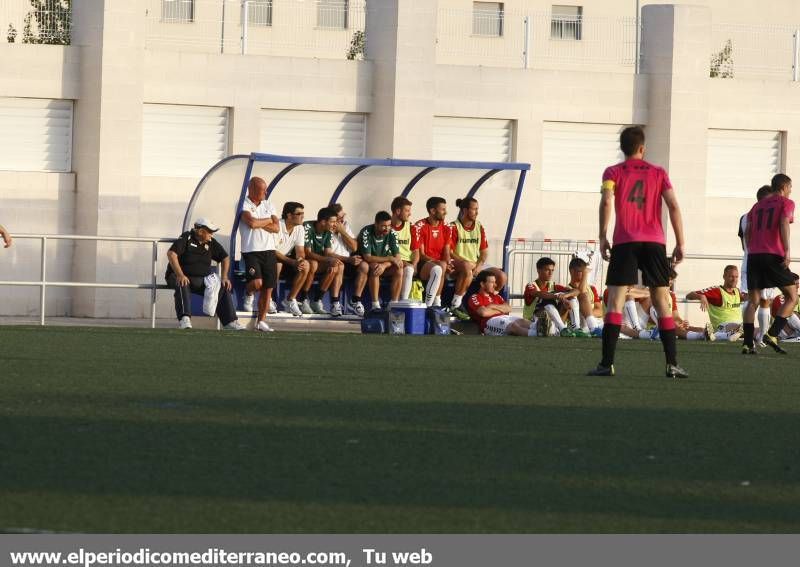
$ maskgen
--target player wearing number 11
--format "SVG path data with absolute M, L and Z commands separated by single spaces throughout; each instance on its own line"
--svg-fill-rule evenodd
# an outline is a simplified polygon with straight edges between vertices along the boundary
M 790 223 L 792 223 L 795 205 L 788 197 L 791 193 L 792 185 L 791 179 L 783 174 L 777 174 L 772 178 L 769 194 L 757 202 L 747 215 L 745 242 L 747 250 L 747 274 L 749 302 L 743 316 L 744 344 L 742 354 L 756 354 L 754 346 L 754 329 L 755 309 L 761 299 L 762 290 L 774 287 L 780 288 L 785 298 L 783 307 L 777 314 L 770 329 L 762 336 L 762 341 L 778 353 L 787 354 L 777 343 L 778 336 L 792 312 L 797 301 L 797 290 L 794 282 L 798 277 L 789 270 L 790 260 Z
M 638 271 L 641 270 L 644 285 L 649 287 L 652 301 L 658 315 L 658 325 L 666 360 L 666 376 L 670 378 L 687 378 L 688 374 L 677 364 L 676 347 L 676 326 L 673 318 L 669 290 L 670 262 L 666 254 L 666 242 L 661 213 L 663 201 L 667 206 L 676 241 L 671 263 L 678 264 L 683 258 L 684 241 L 681 214 L 674 191 L 665 169 L 644 161 L 645 145 L 644 131 L 639 127 L 627 127 L 620 134 L 620 146 L 626 158 L 624 162 L 607 168 L 603 175 L 599 216 L 600 223 L 599 242 L 604 259 L 611 259 L 607 275 L 608 300 L 602 339 L 602 361 L 588 374 L 595 376 L 611 376 L 615 374 L 614 357 L 622 323 L 622 311 L 628 287 L 638 282 Z M 612 249 L 607 238 L 607 231 L 613 206 L 616 216 Z

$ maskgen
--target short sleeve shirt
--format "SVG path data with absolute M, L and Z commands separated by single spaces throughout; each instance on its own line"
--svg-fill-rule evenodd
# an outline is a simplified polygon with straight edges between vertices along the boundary
M 305 230 L 303 225 L 295 225 L 290 233 L 287 229 L 285 219 L 279 220 L 279 233 L 275 234 L 276 240 L 276 251 L 285 256 L 294 257 L 295 253 L 295 247 L 304 247 L 305 243 Z
M 331 246 L 333 253 L 339 256 L 350 256 L 352 252 L 345 244 L 341 235 L 337 233 L 335 234 L 331 233 Z M 345 231 L 351 238 L 355 238 L 352 228 L 348 220 L 346 218 L 342 223 Z
M 662 221 L 662 197 L 664 192 L 673 189 L 666 171 L 662 168 L 639 159 L 629 159 L 624 162 L 607 168 L 603 174 L 602 183 L 602 190 L 614 191 L 616 220 L 613 238 L 614 245 L 636 242 L 651 242 L 662 244 L 666 242 Z
M 492 317 L 500 315 L 500 313 L 491 317 L 482 317 L 478 314 L 478 310 L 482 307 L 487 307 L 493 305 L 500 305 L 505 303 L 504 299 L 498 294 L 489 294 L 480 292 L 470 296 L 467 305 L 468 310 L 473 320 L 479 324 L 480 332 L 483 333 L 487 323 Z
M 747 223 L 746 244 L 748 254 L 757 254 L 764 253 L 785 256 L 785 251 L 780 233 L 781 220 L 785 218 L 791 223 L 793 222 L 794 202 L 780 195 L 770 195 L 755 204 L 747 215 Z
M 241 240 L 242 252 L 245 253 L 272 250 L 276 250 L 274 234 L 261 228 L 250 228 L 245 222 L 240 222 L 239 229 Z M 257 205 L 247 197 L 246 197 L 241 209 L 240 214 L 248 211 L 255 220 L 267 219 L 277 215 L 276 210 L 269 200 L 263 200 Z
M 358 253 L 362 255 L 369 255 L 379 257 L 392 257 L 399 254 L 399 249 L 396 234 L 391 230 L 386 234 L 379 236 L 375 234 L 375 224 L 363 227 L 358 236 Z
M 325 231 L 321 233 L 317 233 L 315 229 L 315 222 L 311 221 L 304 223 L 305 235 L 304 247 L 311 249 L 315 253 L 321 255 L 325 255 L 325 250 L 332 247 L 332 235 L 330 231 Z
M 220 262 L 229 256 L 221 244 L 212 238 L 210 242 L 201 244 L 192 230 L 182 234 L 171 246 L 169 250 L 177 254 L 179 263 L 184 274 L 190 277 L 204 277 L 211 272 L 211 261 Z M 166 277 L 173 273 L 172 266 L 168 264 Z
M 420 220 L 412 226 L 412 231 L 416 233 L 416 240 L 417 249 L 423 246 L 425 255 L 435 260 L 440 260 L 442 259 L 445 246 L 449 246 L 451 239 L 450 233 L 451 227 L 447 224 L 441 221 L 436 227 L 430 224 L 429 219 L 425 218 Z

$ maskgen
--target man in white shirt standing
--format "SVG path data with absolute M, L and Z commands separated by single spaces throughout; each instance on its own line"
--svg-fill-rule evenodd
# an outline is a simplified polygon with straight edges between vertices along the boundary
M 245 263 L 247 284 L 243 308 L 247 311 L 253 311 L 254 294 L 259 291 L 258 312 L 256 327 L 256 331 L 271 332 L 272 330 L 265 320 L 271 296 L 277 277 L 275 234 L 279 232 L 279 221 L 275 208 L 266 198 L 267 184 L 261 177 L 253 177 L 248 184 L 248 194 L 244 201 L 240 213 L 241 222 L 239 228 L 241 238 L 242 256 Z
M 305 258 L 305 232 L 303 224 L 304 214 L 304 208 L 301 203 L 289 201 L 284 204 L 279 225 L 279 231 L 276 236 L 276 246 L 277 268 L 278 278 L 282 272 L 287 282 L 291 282 L 291 288 L 282 304 L 285 310 L 297 317 L 302 316 L 303 312 L 298 302 L 298 295 L 302 293 L 299 301 L 308 302 L 305 292 L 306 283 L 310 276 L 312 282 L 314 277 L 309 268 L 309 263 Z

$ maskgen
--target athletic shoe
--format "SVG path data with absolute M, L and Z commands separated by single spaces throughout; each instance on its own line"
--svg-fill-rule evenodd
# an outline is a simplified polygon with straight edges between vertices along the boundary
M 300 304 L 300 310 L 302 314 L 309 315 L 313 314 L 314 312 L 312 309 L 310 302 L 308 298 L 305 298 Z
M 743 355 L 757 355 L 758 353 L 756 347 L 752 346 L 746 346 L 746 345 L 742 347 L 742 351 L 741 351 Z
M 254 294 L 245 294 L 243 301 L 242 308 L 243 311 L 252 312 L 254 311 L 255 298 Z
M 587 374 L 587 376 L 615 376 L 615 368 L 613 364 L 608 367 L 598 364 L 597 367 L 591 370 Z
M 660 340 L 660 331 L 658 327 L 654 327 L 656 328 L 653 328 L 650 334 L 650 340 L 654 341 L 656 340 Z
M 312 311 L 316 314 L 329 315 L 330 313 L 325 309 L 322 300 L 311 301 L 311 307 Z
M 350 301 L 348 304 L 349 307 L 357 316 L 362 317 L 365 315 L 365 310 L 364 306 L 361 301 Z
M 247 327 L 237 320 L 235 320 L 223 326 L 223 329 L 226 330 L 241 331 L 247 329 L 245 328 Z
M 674 379 L 684 379 L 689 377 L 688 372 L 679 366 L 678 365 L 666 364 L 666 377 Z
M 258 322 L 255 328 L 257 331 L 264 332 L 271 332 L 275 331 L 263 320 Z
M 343 310 L 340 302 L 337 301 L 332 304 L 330 314 L 333 317 L 339 317 L 343 315 Z M 363 312 L 363 305 L 362 307 L 362 314 Z
M 728 334 L 728 336 L 727 340 L 730 342 L 735 342 L 739 340 L 742 336 L 743 334 L 744 333 L 740 330 Z
M 762 337 L 762 342 L 766 345 L 770 347 L 777 353 L 787 355 L 787 351 L 780 347 L 776 338 L 772 336 L 765 332 Z
M 463 299 L 458 299 L 457 301 L 455 297 L 452 299 L 450 307 L 452 311 L 453 310 L 461 308 Z
M 755 343 L 756 348 L 762 348 L 760 349 L 766 348 L 767 345 L 760 340 Z
M 582 329 L 575 329 L 573 332 L 573 337 L 580 338 L 590 338 L 591 336 L 590 334 Z
M 296 299 L 284 299 L 282 302 L 283 309 L 296 317 L 301 317 L 303 314 L 298 303 Z
M 550 320 L 549 315 L 545 312 L 544 312 L 536 317 L 536 321 L 537 337 L 545 337 L 549 336 L 550 328 Z
M 570 338 L 575 337 L 574 331 L 567 327 L 566 327 L 560 331 L 559 335 L 562 337 L 566 337 Z
M 602 338 L 603 332 L 603 328 L 601 327 L 597 327 L 590 332 L 591 336 L 597 338 Z
M 706 341 L 712 342 L 716 341 L 716 337 L 714 327 L 709 323 L 704 324 L 704 332 L 703 330 L 704 336 Z
M 276 303 L 271 299 L 270 299 L 268 307 L 268 314 L 276 314 L 278 311 Z
M 191 317 L 187 316 L 183 316 L 179 321 L 178 328 L 181 329 L 192 329 Z
M 463 307 L 459 307 L 451 310 L 452 314 L 458 319 L 462 321 L 467 321 L 471 318 L 469 314 L 465 311 Z

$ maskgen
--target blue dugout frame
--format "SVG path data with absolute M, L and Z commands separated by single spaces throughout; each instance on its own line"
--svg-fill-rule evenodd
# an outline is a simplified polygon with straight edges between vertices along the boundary
M 248 158 L 248 161 L 236 210 L 240 210 L 246 195 L 254 164 L 258 162 L 277 163 L 287 164 L 268 183 L 267 198 L 281 181 L 294 170 L 303 165 L 321 165 L 354 166 L 337 185 L 329 200 L 330 205 L 335 203 L 346 189 L 351 180 L 370 167 L 405 167 L 420 168 L 419 172 L 407 183 L 401 195 L 407 197 L 418 183 L 428 174 L 438 169 L 468 169 L 485 172 L 467 192 L 467 196 L 473 197 L 490 178 L 501 171 L 519 171 L 517 185 L 503 243 L 503 270 L 507 272 L 508 266 L 508 249 L 527 173 L 531 168 L 531 164 L 508 162 L 481 162 L 459 161 L 391 159 L 334 158 L 276 155 L 272 154 L 252 153 L 248 156 L 243 154 L 230 156 L 217 163 L 206 173 L 198 184 L 188 204 L 183 223 L 183 231 L 189 230 L 195 203 L 206 181 L 212 173 L 231 160 Z M 239 225 L 239 215 L 234 218 L 230 234 L 229 252 L 231 257 L 235 256 L 236 236 Z

